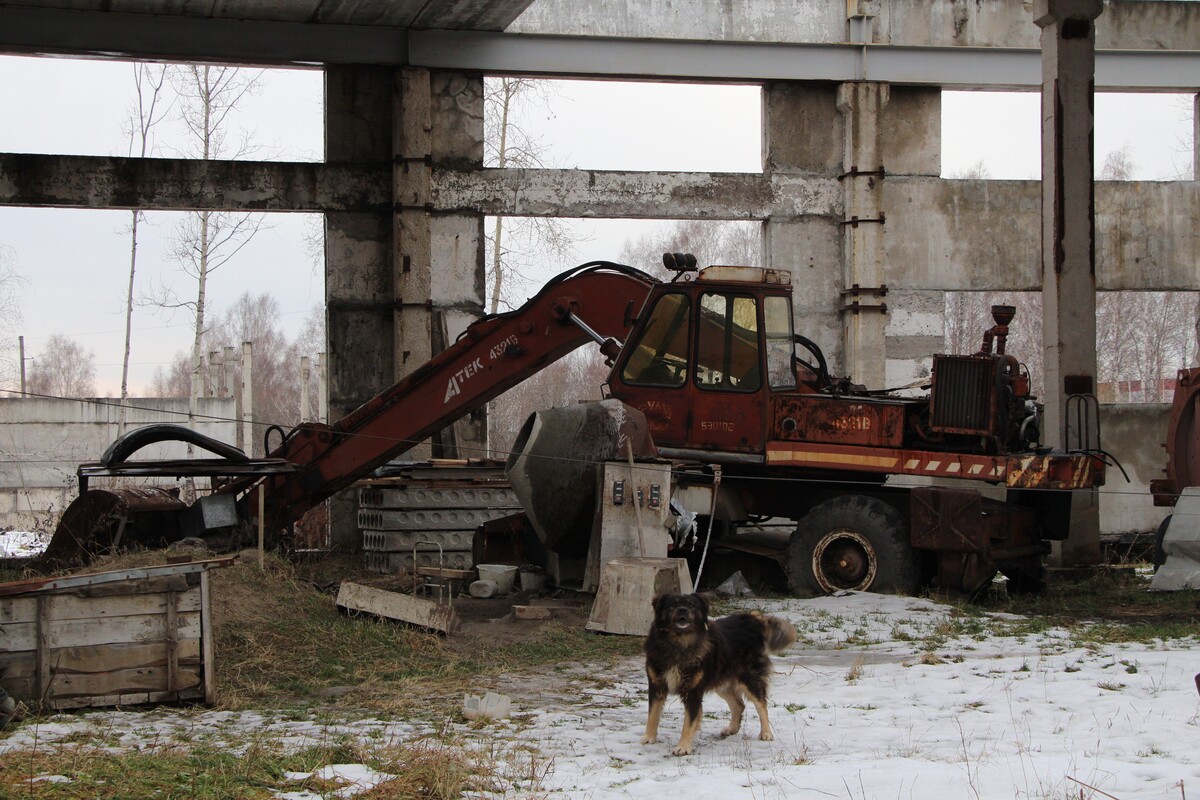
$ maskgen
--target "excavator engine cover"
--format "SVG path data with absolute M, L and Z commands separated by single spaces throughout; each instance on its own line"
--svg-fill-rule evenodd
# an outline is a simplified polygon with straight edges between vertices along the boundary
M 539 538 L 547 548 L 569 558 L 581 558 L 587 555 L 596 503 L 597 470 L 604 461 L 612 460 L 656 455 L 644 414 L 619 401 L 611 399 L 536 412 L 530 416 L 520 430 L 506 465 L 507 476 Z

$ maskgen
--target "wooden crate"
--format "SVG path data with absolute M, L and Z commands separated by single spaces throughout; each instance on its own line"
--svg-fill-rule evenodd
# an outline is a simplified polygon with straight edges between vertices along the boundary
M 0 584 L 0 687 L 32 707 L 58 709 L 195 700 L 210 703 L 215 701 L 208 570 L 233 563 L 233 557 L 154 567 Z

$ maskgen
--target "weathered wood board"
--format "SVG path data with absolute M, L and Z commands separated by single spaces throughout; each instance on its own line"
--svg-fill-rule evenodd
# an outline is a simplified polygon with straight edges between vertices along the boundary
M 56 709 L 187 700 L 214 701 L 208 569 L 233 563 L 230 558 L 171 565 L 0 585 L 0 686 L 29 705 Z
M 336 602 L 338 606 L 351 611 L 363 612 L 447 633 L 454 633 L 458 628 L 461 622 L 450 606 L 437 603 L 410 595 L 375 588 L 345 581 L 340 587 Z

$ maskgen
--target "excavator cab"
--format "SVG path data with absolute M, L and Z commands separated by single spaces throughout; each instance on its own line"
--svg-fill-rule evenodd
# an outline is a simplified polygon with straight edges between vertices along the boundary
M 765 443 L 765 413 L 771 392 L 796 392 L 798 383 L 792 327 L 790 275 L 782 271 L 747 267 L 712 266 L 699 272 L 695 280 L 655 286 L 609 379 L 610 394 L 645 413 L 652 436 L 658 445 L 730 452 L 761 453 Z

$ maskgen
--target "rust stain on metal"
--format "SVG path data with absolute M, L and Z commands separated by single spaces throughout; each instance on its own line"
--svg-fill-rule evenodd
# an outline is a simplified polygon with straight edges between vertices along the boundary
M 904 409 L 900 404 L 868 403 L 812 395 L 780 398 L 772 403 L 772 438 L 782 441 L 801 441 L 881 447 L 898 447 L 903 443 Z

